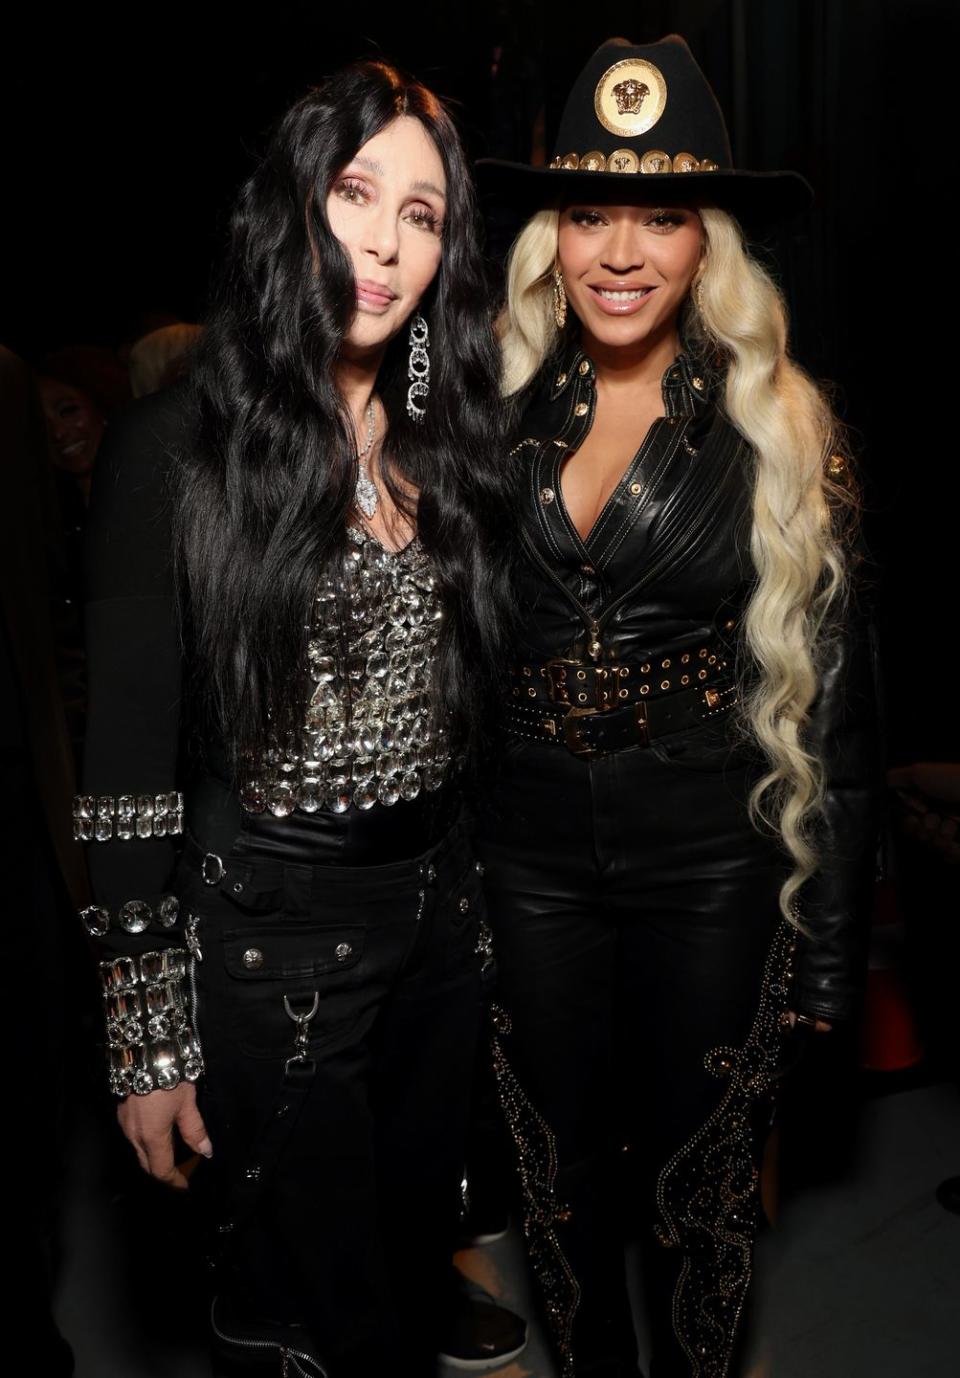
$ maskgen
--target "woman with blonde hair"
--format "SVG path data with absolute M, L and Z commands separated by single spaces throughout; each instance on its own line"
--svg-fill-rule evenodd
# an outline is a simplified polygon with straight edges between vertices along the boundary
M 840 428 L 823 393 L 788 355 L 786 305 L 767 271 L 748 254 L 741 225 L 764 226 L 805 206 L 810 188 L 798 174 L 735 171 L 716 98 L 681 38 L 642 47 L 609 41 L 592 56 L 569 96 L 551 165 L 480 164 L 485 182 L 534 210 L 512 249 L 501 329 L 505 392 L 517 408 L 514 461 L 522 475 L 524 551 L 516 576 L 520 652 L 504 718 L 509 739 L 486 813 L 485 872 L 501 982 L 494 1022 L 494 1058 L 506 1118 L 519 1150 L 529 1248 L 564 1376 L 636 1374 L 637 1359 L 622 1243 L 636 1222 L 645 1245 L 654 1378 L 718 1378 L 730 1372 L 759 1216 L 758 1167 L 777 1083 L 806 1033 L 825 1032 L 854 1010 L 862 946 L 857 917 L 871 857 L 876 761 L 871 662 L 851 587 L 856 505 Z

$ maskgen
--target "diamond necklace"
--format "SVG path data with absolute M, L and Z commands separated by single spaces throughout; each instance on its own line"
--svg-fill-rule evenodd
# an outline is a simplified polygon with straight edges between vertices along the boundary
M 355 492 L 356 505 L 367 519 L 374 517 L 378 504 L 378 491 L 370 476 L 365 463 L 365 458 L 372 448 L 375 436 L 375 425 L 376 417 L 374 401 L 372 395 L 366 410 L 367 434 L 363 447 L 357 451 L 358 475 Z

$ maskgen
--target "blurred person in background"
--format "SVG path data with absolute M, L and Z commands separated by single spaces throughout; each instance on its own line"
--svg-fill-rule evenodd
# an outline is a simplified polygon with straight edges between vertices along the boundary
M 65 593 L 64 540 L 48 455 L 43 415 L 29 368 L 7 350 L 0 347 L 0 448 L 4 463 L 4 500 L 0 507 L 0 757 L 3 785 L 0 795 L 0 834 L 11 862 L 6 871 L 6 934 L 14 969 L 35 972 L 35 979 L 13 985 L 16 1003 L 12 1020 L 19 1112 L 31 1132 L 16 1160 L 16 1183 L 20 1201 L 7 1242 L 16 1264 L 8 1295 L 29 1339 L 30 1368 L 51 1378 L 64 1378 L 74 1371 L 72 1353 L 53 1320 L 51 1298 L 58 1268 L 61 1197 L 65 1140 L 77 1095 L 91 1072 L 90 1029 L 97 1009 L 93 962 L 70 911 L 89 902 L 85 863 L 65 826 L 75 785 L 74 749 L 82 726 L 78 610 Z
M 160 327 L 140 337 L 130 348 L 128 362 L 131 390 L 134 398 L 140 398 L 172 385 L 187 372 L 193 352 L 202 333 L 202 326 L 179 322 Z
M 113 411 L 131 397 L 129 381 L 123 366 L 111 350 L 88 346 L 61 349 L 47 355 L 38 370 L 37 384 L 46 419 L 54 465 L 73 479 L 84 503 L 88 502 L 94 465 L 105 428 Z

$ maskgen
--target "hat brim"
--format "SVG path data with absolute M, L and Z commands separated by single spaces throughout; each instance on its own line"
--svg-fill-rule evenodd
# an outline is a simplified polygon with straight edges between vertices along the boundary
M 498 196 L 526 215 L 535 210 L 581 199 L 625 203 L 652 198 L 658 200 L 669 189 L 669 204 L 717 206 L 735 215 L 750 232 L 757 233 L 791 218 L 808 208 L 814 199 L 812 187 L 801 174 L 791 171 L 758 172 L 720 169 L 712 172 L 664 173 L 616 173 L 540 167 L 485 157 L 475 164 L 478 186 L 482 196 Z

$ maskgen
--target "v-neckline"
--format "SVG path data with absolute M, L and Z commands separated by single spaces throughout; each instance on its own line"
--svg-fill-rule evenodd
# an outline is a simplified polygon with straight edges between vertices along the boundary
M 649 450 L 656 428 L 667 419 L 664 414 L 652 420 L 639 447 L 629 462 L 585 535 L 581 534 L 569 511 L 562 483 L 564 469 L 577 451 L 565 450 L 558 456 L 556 474 L 556 485 L 557 501 L 565 523 L 583 553 L 589 556 L 593 537 L 623 491 L 639 463 Z

